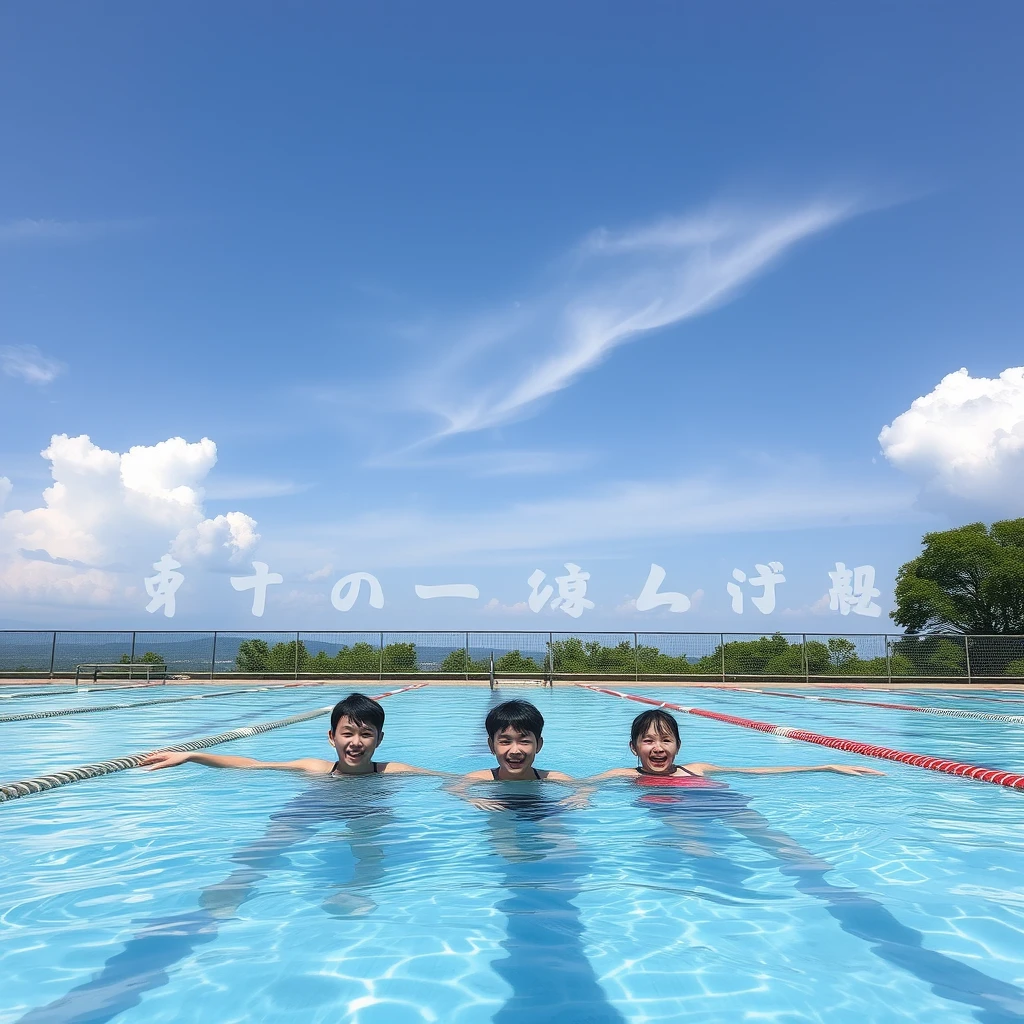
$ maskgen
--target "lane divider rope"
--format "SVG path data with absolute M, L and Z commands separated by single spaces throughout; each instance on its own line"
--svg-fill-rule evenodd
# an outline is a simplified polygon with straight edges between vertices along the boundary
M 81 686 L 75 689 L 55 690 L 40 690 L 8 694 L 0 692 L 0 698 L 5 700 L 21 698 L 76 694 L 86 692 L 108 692 L 117 690 L 138 689 L 169 685 L 161 680 L 157 682 L 128 683 L 124 685 L 117 685 L 101 687 L 86 685 Z
M 126 703 L 55 709 L 6 715 L 0 715 L 0 723 L 59 717 L 88 713 L 138 708 L 166 704 L 198 700 L 249 693 L 266 692 L 285 687 L 250 687 L 209 693 L 194 694 L 183 696 L 158 698 Z
M 599 693 L 661 708 L 665 708 L 770 734 L 795 739 L 849 752 L 888 760 L 1007 787 L 1024 790 L 1024 775 L 976 766 L 951 760 L 902 751 L 874 744 L 820 734 L 797 728 L 779 726 L 774 724 L 695 707 L 689 707 L 579 682 L 578 686 Z
M 25 796 L 50 790 L 80 781 L 137 767 L 151 754 L 160 751 L 172 751 L 189 752 L 244 738 L 302 722 L 331 713 L 334 704 L 277 720 L 232 730 L 213 736 L 200 738 L 182 743 L 66 770 L 8 784 L 0 785 L 0 803 L 11 801 Z M 418 683 L 376 695 L 373 699 L 377 700 L 426 686 L 428 683 Z
M 959 709 L 920 706 L 897 703 L 861 700 L 795 693 L 777 690 L 766 690 L 750 687 L 743 687 L 739 692 L 755 693 L 763 696 L 780 697 L 810 701 L 901 710 L 946 716 L 1024 724 L 1024 715 L 1014 715 Z M 724 688 L 734 692 L 732 688 Z

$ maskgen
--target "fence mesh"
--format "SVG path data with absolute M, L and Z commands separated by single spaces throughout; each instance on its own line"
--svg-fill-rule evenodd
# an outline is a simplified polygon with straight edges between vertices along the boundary
M 327 632 L 304 632 L 299 634 L 299 674 L 321 676 L 335 675 L 357 677 L 380 676 L 382 669 L 382 645 L 380 632 L 347 633 L 331 631 Z
M 53 650 L 53 671 L 73 674 L 79 665 L 92 664 L 130 664 L 132 657 L 133 632 L 57 632 Z
M 465 674 L 466 632 L 392 633 L 384 632 L 383 671 L 385 675 L 441 673 L 448 675 Z
M 555 674 L 597 677 L 604 676 L 636 676 L 637 666 L 634 633 L 553 633 L 551 644 L 551 658 Z
M 637 653 L 637 668 L 640 676 L 691 676 L 695 678 L 721 675 L 721 636 L 713 634 L 640 633 L 636 635 Z
M 871 635 L 807 634 L 804 639 L 806 672 L 809 677 L 840 676 L 859 678 L 888 677 L 885 635 Z
M 468 634 L 469 670 L 471 674 L 487 673 L 490 659 L 493 653 L 496 677 L 520 677 L 542 679 L 549 675 L 549 634 L 525 632 L 485 632 Z
M 943 678 L 968 678 L 966 638 L 962 636 L 909 636 L 889 639 L 889 669 L 892 677 Z
M 213 634 L 201 632 L 168 633 L 160 632 L 138 632 L 135 637 L 134 650 L 134 662 L 143 664 L 148 663 L 163 667 L 167 677 L 178 675 L 191 675 L 208 676 L 213 670 L 214 639 Z
M 106 665 L 104 676 L 137 674 L 133 666 L 149 664 L 155 677 L 194 676 L 443 676 L 451 678 L 486 676 L 493 652 L 496 676 L 533 678 L 574 677 L 772 678 L 953 679 L 1024 679 L 1024 636 L 821 634 L 620 633 L 503 631 L 455 632 L 296 632 L 42 631 L 0 631 L 0 676 L 73 675 L 78 665 Z
M 51 632 L 12 631 L 0 634 L 0 673 L 49 673 L 55 634 Z
M 970 675 L 977 678 L 988 678 L 1009 677 L 1024 678 L 1024 637 L 972 637 L 967 638 Z
M 769 636 L 753 634 L 727 634 L 723 635 L 724 647 L 724 669 L 726 677 L 746 677 L 755 676 L 789 678 L 805 676 L 803 640 L 800 634 L 786 635 L 779 633 Z

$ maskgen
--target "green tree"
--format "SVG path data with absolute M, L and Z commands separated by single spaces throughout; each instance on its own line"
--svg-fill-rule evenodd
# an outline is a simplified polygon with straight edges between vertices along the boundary
M 893 620 L 911 633 L 1024 634 L 1024 518 L 995 522 L 990 528 L 981 523 L 925 534 L 923 553 L 899 569 L 895 590 L 896 607 L 890 614 Z

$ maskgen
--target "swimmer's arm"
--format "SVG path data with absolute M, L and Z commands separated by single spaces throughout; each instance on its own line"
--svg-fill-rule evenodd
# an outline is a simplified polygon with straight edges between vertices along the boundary
M 152 752 L 141 762 L 140 766 L 152 771 L 188 763 L 193 763 L 216 768 L 230 768 L 252 770 L 275 770 L 296 771 L 314 774 L 326 774 L 333 768 L 332 763 L 319 758 L 306 758 L 285 762 L 266 762 L 247 757 L 209 754 L 201 752 L 165 751 Z
M 808 766 L 728 767 L 705 763 L 695 763 L 685 766 L 691 771 L 703 776 L 718 773 L 765 774 L 773 774 L 803 772 L 816 772 L 829 771 L 849 775 L 884 775 L 885 773 L 869 767 L 848 765 L 831 764 Z
M 601 781 L 611 778 L 622 777 L 634 777 L 638 774 L 634 768 L 614 768 L 590 777 L 584 781 L 589 783 Z
M 394 773 L 425 775 L 444 777 L 447 773 L 437 771 L 403 763 L 394 761 L 387 761 L 381 773 L 387 774 Z
M 493 781 L 491 770 L 479 770 L 464 775 L 445 784 L 442 788 L 453 795 L 469 803 L 480 810 L 500 810 L 504 807 L 500 801 L 470 796 L 469 792 L 474 783 L 484 781 Z

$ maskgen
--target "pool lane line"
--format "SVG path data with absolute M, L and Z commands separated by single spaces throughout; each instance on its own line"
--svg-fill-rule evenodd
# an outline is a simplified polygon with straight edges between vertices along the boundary
M 168 685 L 164 682 L 155 682 L 132 684 L 118 686 L 98 687 L 85 685 L 75 689 L 59 690 L 40 690 L 8 694 L 0 693 L 0 699 L 12 699 L 32 697 L 42 697 L 83 693 L 88 692 L 110 692 L 119 690 L 136 689 Z
M 209 693 L 192 694 L 185 696 L 158 698 L 127 703 L 69 708 L 63 708 L 9 715 L 0 715 L 0 723 L 22 721 L 107 711 L 129 709 L 227 696 L 249 693 L 266 692 L 282 688 L 280 687 L 255 687 Z
M 951 760 L 908 752 L 859 741 L 836 737 L 708 710 L 671 703 L 588 684 L 576 683 L 580 687 L 595 692 L 657 707 L 669 709 L 786 738 L 795 739 L 849 752 L 888 760 L 1024 791 L 1024 775 L 976 766 Z
M 137 767 L 151 754 L 162 751 L 192 752 L 234 740 L 248 737 L 329 714 L 333 708 L 334 704 L 274 721 L 261 723 L 254 726 L 240 728 L 223 733 L 106 761 L 86 765 L 21 781 L 0 785 L 0 804 L 33 794 L 47 791 L 73 783 Z M 376 695 L 373 699 L 378 700 L 404 692 L 424 687 L 428 683 L 418 683 Z
M 975 711 L 960 709 L 919 706 L 897 703 L 870 701 L 802 694 L 776 690 L 765 690 L 747 687 L 743 691 L 764 696 L 789 698 L 802 700 L 917 712 L 955 717 L 995 721 L 1019 724 L 1024 724 L 1024 715 L 1013 715 Z

